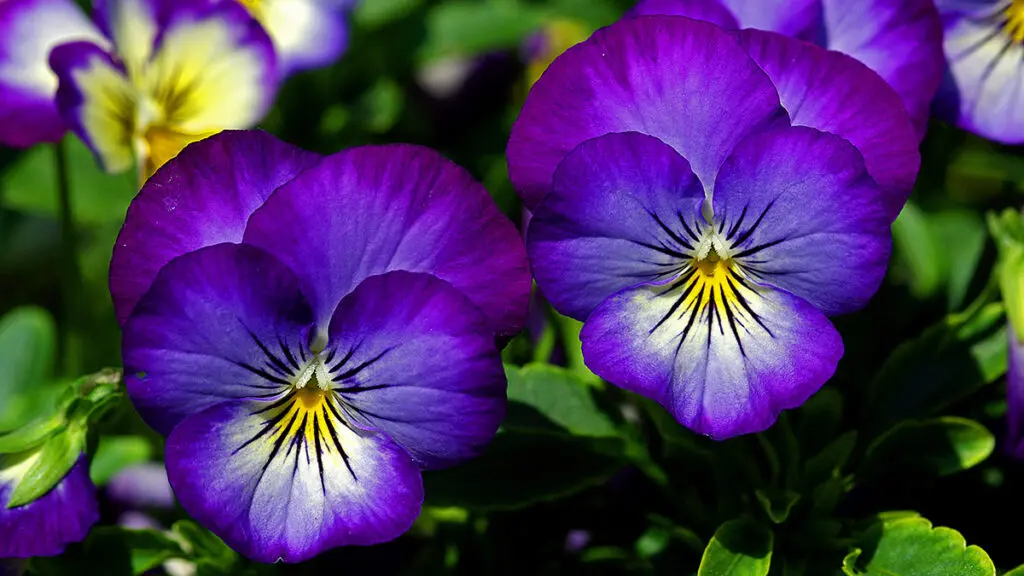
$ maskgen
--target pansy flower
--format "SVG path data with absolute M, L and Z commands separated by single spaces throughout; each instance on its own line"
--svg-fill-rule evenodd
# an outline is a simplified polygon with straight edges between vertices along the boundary
M 50 53 L 50 63 L 59 78 L 57 102 L 61 115 L 74 132 L 88 144 L 103 167 L 110 172 L 123 172 L 137 163 L 145 176 L 178 153 L 185 145 L 225 129 L 250 127 L 260 120 L 274 100 L 278 77 L 273 47 L 264 29 L 237 3 L 213 3 L 201 0 L 103 0 L 96 5 L 97 23 L 110 39 L 107 43 L 72 42 L 59 45 Z
M 282 75 L 298 71 L 327 65 L 338 59 L 346 49 L 348 40 L 347 15 L 356 1 L 352 0 L 238 0 L 263 25 L 273 41 Z
M 773 31 L 804 40 L 853 56 L 882 76 L 900 95 L 914 123 L 918 136 L 923 137 L 927 127 L 931 104 L 941 81 L 943 68 L 941 23 L 932 0 L 639 0 L 630 15 L 680 15 L 710 21 L 726 29 L 753 28 Z
M 685 426 L 720 439 L 769 427 L 781 410 L 800 405 L 832 375 L 843 350 L 841 338 L 826 317 L 860 309 L 880 286 L 892 244 L 888 228 L 904 204 L 919 161 L 916 136 L 900 99 L 883 80 L 854 58 L 774 33 L 755 30 L 729 32 L 709 23 L 682 17 L 650 16 L 621 20 L 558 57 L 533 88 L 512 131 L 508 152 L 511 177 L 527 206 L 535 210 L 526 242 L 538 285 L 559 312 L 585 322 L 581 336 L 586 365 L 608 381 L 659 401 Z
M 105 41 L 100 32 L 72 0 L 2 0 L 0 4 L 0 143 L 8 146 L 25 147 L 42 142 L 54 142 L 59 140 L 67 130 L 54 101 L 58 80 L 48 64 L 48 57 L 53 47 L 63 43 L 75 41 L 90 41 L 103 45 Z
M 129 209 L 111 266 L 111 288 L 119 317 L 124 319 L 123 350 L 129 396 L 146 421 L 167 435 L 166 462 L 169 480 L 184 508 L 238 551 L 260 561 L 302 561 L 334 546 L 383 542 L 404 533 L 418 514 L 423 495 L 420 470 L 450 466 L 480 453 L 504 415 L 506 385 L 496 339 L 516 333 L 523 324 L 531 282 L 524 248 L 515 227 L 497 209 L 487 192 L 460 168 L 428 149 L 407 145 L 354 148 L 322 159 L 257 132 L 226 132 L 190 146 L 149 180 Z
M 1024 69 L 1020 64 L 1024 59 L 1024 0 L 935 0 L 943 21 L 947 72 L 936 103 L 938 114 L 964 128 L 991 139 L 1010 144 L 1024 144 Z
M 26 504 L 10 507 L 11 498 L 20 481 L 37 465 L 44 454 L 41 446 L 36 448 L 15 454 L 0 454 L 0 558 L 27 558 L 37 556 L 52 556 L 62 553 L 67 545 L 84 539 L 93 525 L 99 520 L 99 508 L 94 486 L 89 476 L 89 465 L 84 455 L 58 483 L 44 495 Z

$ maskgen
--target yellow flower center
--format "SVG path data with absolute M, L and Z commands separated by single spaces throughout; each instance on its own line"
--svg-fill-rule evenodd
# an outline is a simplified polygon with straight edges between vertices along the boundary
M 242 6 L 248 10 L 252 16 L 258 20 L 262 19 L 262 0 L 238 0 Z
M 1004 30 L 1016 43 L 1024 43 L 1024 0 L 1013 0 L 1006 9 L 1006 22 L 1004 26 Z

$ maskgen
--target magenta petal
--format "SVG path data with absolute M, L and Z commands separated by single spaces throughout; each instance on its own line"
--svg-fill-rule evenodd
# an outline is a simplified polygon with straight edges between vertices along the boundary
M 942 25 L 939 14 L 932 0 L 860 0 L 855 7 L 847 0 L 821 0 L 824 10 L 824 25 L 827 36 L 827 47 L 850 55 L 878 73 L 900 96 L 912 120 L 918 139 L 923 138 L 930 114 L 930 106 L 942 79 L 944 66 Z
M 14 508 L 7 508 L 6 504 L 13 489 L 12 479 L 3 478 L 8 459 L 18 459 L 20 455 L 0 455 L 0 558 L 26 558 L 34 556 L 52 556 L 62 553 L 67 545 L 84 539 L 93 525 L 99 520 L 99 508 L 93 484 L 90 479 L 88 462 L 84 454 L 69 472 L 52 490 L 33 502 Z
M 657 137 L 680 152 L 708 190 L 720 165 L 743 136 L 774 126 L 788 125 L 788 118 L 780 105 L 774 85 L 727 32 L 711 24 L 682 17 L 646 16 L 623 20 L 603 29 L 557 58 L 534 86 L 512 131 L 507 151 L 510 175 L 526 206 L 533 210 L 550 190 L 555 169 L 569 151 L 586 140 L 609 133 L 634 131 Z
M 176 257 L 190 251 L 222 242 L 240 242 L 249 217 L 273 191 L 319 161 L 320 156 L 289 145 L 262 131 L 226 131 L 189 146 L 148 180 L 129 208 L 124 226 L 116 242 L 110 269 L 110 288 L 118 320 L 123 324 L 138 301 L 147 290 L 162 267 Z
M 446 467 L 480 454 L 495 433 L 505 413 L 506 381 L 501 359 L 485 316 L 464 296 L 447 283 L 427 274 L 398 271 L 368 278 L 341 301 L 331 321 L 329 347 L 342 361 L 331 367 L 338 395 L 351 409 L 351 417 L 363 428 L 381 431 L 397 442 L 423 468 Z
M 303 420 L 303 424 L 290 433 L 295 422 L 274 418 L 275 412 L 266 410 L 267 402 L 227 402 L 187 418 L 177 426 L 167 441 L 166 456 L 168 474 L 176 495 L 186 511 L 240 553 L 262 562 L 301 562 L 328 549 L 346 545 L 370 545 L 394 539 L 407 530 L 418 515 L 423 498 L 422 483 L 419 470 L 406 453 L 384 434 L 353 429 L 333 419 L 328 432 L 319 432 L 328 426 L 321 422 Z
M 127 391 L 136 409 L 156 431 L 166 434 L 185 417 L 229 399 L 275 397 L 289 387 L 309 355 L 308 344 L 312 315 L 293 273 L 266 252 L 248 245 L 220 244 L 182 255 L 163 268 L 125 325 L 122 346 Z
M 816 392 L 833 373 L 843 352 L 842 340 L 824 315 L 811 304 L 786 292 L 754 286 L 737 289 L 744 299 L 745 309 L 736 303 L 729 314 L 714 302 L 701 309 L 676 305 L 686 297 L 685 287 L 641 286 L 620 292 L 602 303 L 587 320 L 580 334 L 587 366 L 608 381 L 661 403 L 682 425 L 718 440 L 764 430 L 773 424 L 781 410 L 798 407 Z
M 340 300 L 367 277 L 395 270 L 430 273 L 452 284 L 484 312 L 494 332 L 505 336 L 517 334 L 525 320 L 531 283 L 524 245 L 514 225 L 500 212 L 487 191 L 464 170 L 430 149 L 409 145 L 363 146 L 336 153 L 278 190 L 250 219 L 243 241 L 264 248 L 289 266 L 300 278 L 314 308 L 318 329 L 324 333 Z
M 820 0 L 722 0 L 723 4 L 729 8 L 736 17 L 741 27 L 773 31 L 789 36 L 811 41 L 816 39 L 822 16 L 822 4 Z
M 774 33 L 755 30 L 742 30 L 738 36 L 753 58 L 770 77 L 778 89 L 782 103 L 789 113 L 794 125 L 807 126 L 841 136 L 854 144 L 863 156 L 869 173 L 886 191 L 884 202 L 892 221 L 899 214 L 914 185 L 920 163 L 918 139 L 900 98 L 880 76 L 851 57 Z
M 1017 336 L 1017 334 L 1011 326 L 1007 331 L 1009 340 L 1009 358 L 1007 378 L 1007 426 L 1006 449 L 1015 458 L 1024 459 L 1024 343 Z

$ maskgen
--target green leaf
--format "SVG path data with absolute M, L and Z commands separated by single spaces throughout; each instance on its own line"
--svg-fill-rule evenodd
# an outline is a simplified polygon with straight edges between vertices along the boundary
M 83 545 L 71 547 L 62 555 L 50 558 L 33 558 L 30 573 L 42 576 L 59 576 L 82 573 L 110 576 L 137 576 L 158 570 L 165 561 L 174 558 L 183 558 L 185 554 L 180 545 L 165 533 L 155 530 L 105 526 L 93 528 Z
M 1024 576 L 1024 565 L 1022 565 L 1007 572 L 1002 576 Z
M 918 338 L 900 345 L 886 361 L 869 386 L 869 397 L 865 412 L 872 436 L 885 431 L 903 419 L 928 417 L 1005 374 L 1007 367 L 1007 342 L 1004 311 L 1000 303 L 991 303 L 965 314 L 951 315 L 938 324 L 928 329 Z
M 0 394 L 0 431 L 10 431 L 41 415 L 37 411 L 44 409 L 47 394 L 43 393 L 42 388 L 52 371 L 56 341 L 56 330 L 53 320 L 44 309 L 33 307 L 21 307 L 13 310 L 0 318 Z
M 172 527 L 172 531 L 177 534 L 183 543 L 183 548 L 187 557 L 203 567 L 206 572 L 230 574 L 238 559 L 238 555 L 219 538 L 211 532 L 191 520 L 182 520 L 175 523 Z
M 942 283 L 942 266 L 938 249 L 933 241 L 926 214 L 914 203 L 908 202 L 892 226 L 893 242 L 893 252 L 898 263 L 902 263 L 907 269 L 909 275 L 908 279 L 911 293 L 916 298 L 925 299 L 937 292 Z
M 857 437 L 857 432 L 851 430 L 840 436 L 805 463 L 804 472 L 804 486 L 813 487 L 830 479 L 837 478 L 841 472 L 856 445 Z
M 511 430 L 498 433 L 482 456 L 454 468 L 423 473 L 427 505 L 443 507 L 456 506 L 476 511 L 517 509 L 541 502 L 555 500 L 604 483 L 626 464 L 626 442 L 619 438 L 588 438 L 556 433 Z
M 423 4 L 423 0 L 374 0 L 370 1 L 359 2 L 353 16 L 353 21 L 357 26 L 368 29 L 378 28 L 412 13 L 416 8 Z
M 922 467 L 938 475 L 946 475 L 970 468 L 985 460 L 992 452 L 995 446 L 995 439 L 988 429 L 974 421 L 957 417 L 948 416 L 922 421 L 909 421 L 902 423 L 874 441 L 867 451 L 864 462 L 858 474 L 861 478 L 868 478 L 890 468 L 901 467 Z
M 103 486 L 120 471 L 130 466 L 150 460 L 153 454 L 153 450 L 148 440 L 141 436 L 102 436 L 100 440 L 90 465 L 90 476 L 95 486 Z
M 1024 341 L 1024 220 L 1018 210 L 1008 209 L 998 216 L 989 214 L 989 227 L 999 249 L 1000 257 L 998 276 L 999 283 L 1009 320 L 1019 340 Z
M 523 3 L 517 0 L 455 0 L 439 4 L 428 13 L 426 24 L 427 28 L 427 38 L 420 59 L 429 60 L 450 55 L 471 56 L 498 50 L 518 48 L 528 35 L 538 29 L 546 20 L 546 13 L 534 4 Z
M 536 411 L 552 423 L 572 434 L 580 436 L 609 437 L 617 435 L 614 424 L 608 416 L 598 408 L 591 394 L 592 388 L 579 377 L 564 368 L 543 364 L 531 364 L 524 367 L 507 366 L 509 411 L 512 415 L 507 419 L 512 424 L 506 424 L 506 428 L 515 428 L 515 413 L 526 407 Z
M 698 572 L 698 576 L 766 576 L 770 568 L 774 536 L 771 531 L 748 520 L 732 520 L 724 523 L 718 528 L 705 550 Z
M 54 410 L 51 414 L 38 417 L 27 424 L 8 433 L 0 434 L 0 454 L 12 454 L 30 449 L 44 442 L 47 438 L 61 429 L 67 423 L 62 410 Z
M 81 455 L 85 447 L 85 431 L 77 427 L 70 427 L 63 432 L 52 436 L 35 452 L 12 455 L 5 458 L 10 461 L 10 465 L 24 467 L 24 471 L 17 474 L 19 479 L 6 506 L 12 508 L 32 502 L 50 491 L 73 467 Z M 8 463 L 0 464 L 0 468 L 8 468 Z
M 107 175 L 98 165 L 90 150 L 77 138 L 69 136 L 63 144 L 67 152 L 72 208 L 77 221 L 88 225 L 123 221 L 128 205 L 137 192 L 134 171 L 118 175 Z M 0 194 L 8 207 L 23 211 L 57 218 L 58 202 L 55 150 L 53 146 L 38 146 L 27 151 L 5 172 L 0 177 Z
M 957 532 L 949 528 L 933 528 L 929 521 L 921 517 L 902 514 L 889 517 L 882 516 L 858 539 L 857 546 L 844 558 L 842 568 L 846 576 L 995 576 L 995 568 L 987 553 L 977 546 L 967 546 L 963 537 Z
M 781 524 L 788 518 L 791 511 L 801 498 L 801 494 L 787 490 L 762 489 L 755 490 L 755 496 L 768 516 L 771 521 L 777 524 Z

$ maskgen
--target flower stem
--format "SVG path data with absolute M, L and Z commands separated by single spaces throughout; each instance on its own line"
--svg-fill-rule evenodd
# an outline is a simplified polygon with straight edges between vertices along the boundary
M 70 196 L 70 186 L 68 162 L 65 141 L 54 144 L 55 149 L 60 233 L 60 275 L 64 313 L 64 320 L 61 325 L 62 369 L 65 374 L 76 375 L 82 370 L 83 362 L 84 333 L 86 325 L 82 298 L 84 285 L 77 253 L 77 236 Z

